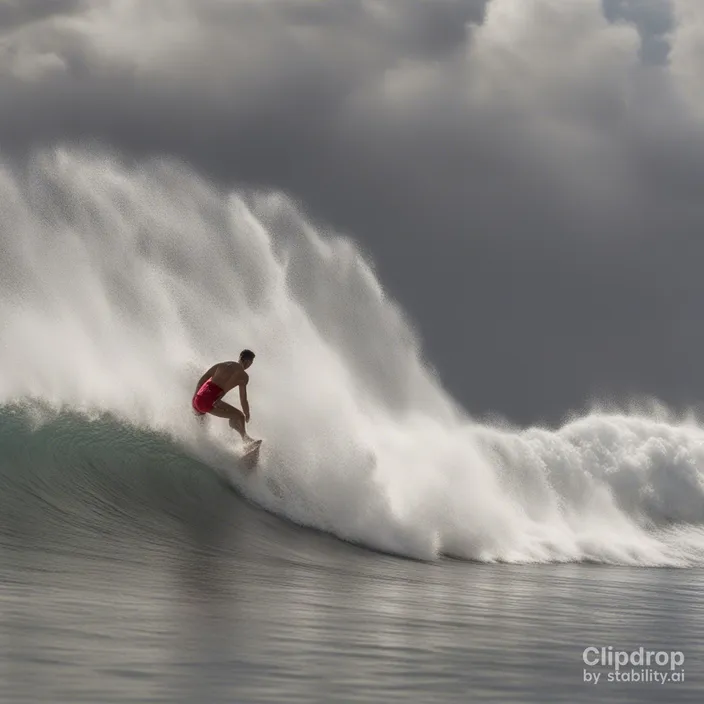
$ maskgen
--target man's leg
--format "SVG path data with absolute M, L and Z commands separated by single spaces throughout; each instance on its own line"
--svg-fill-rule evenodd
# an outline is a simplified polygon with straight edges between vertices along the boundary
M 215 416 L 229 419 L 229 423 L 230 427 L 239 432 L 244 442 L 251 442 L 252 438 L 246 433 L 245 426 L 245 419 L 244 414 L 240 410 L 221 400 L 215 402 L 209 413 Z

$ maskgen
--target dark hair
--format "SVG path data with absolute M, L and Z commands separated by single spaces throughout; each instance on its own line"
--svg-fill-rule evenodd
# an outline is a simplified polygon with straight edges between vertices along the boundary
M 248 349 L 244 349 L 240 354 L 240 359 L 247 361 L 253 361 L 255 357 L 255 353 Z

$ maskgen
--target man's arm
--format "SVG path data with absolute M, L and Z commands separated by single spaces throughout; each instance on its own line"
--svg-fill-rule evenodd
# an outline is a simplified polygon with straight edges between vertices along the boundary
M 219 365 L 219 362 L 210 368 L 204 373 L 197 383 L 194 394 L 198 391 L 205 381 L 212 376 Z
M 249 403 L 248 403 L 246 386 L 248 382 L 248 379 L 245 379 L 240 385 L 240 400 L 246 423 L 250 421 L 250 412 Z

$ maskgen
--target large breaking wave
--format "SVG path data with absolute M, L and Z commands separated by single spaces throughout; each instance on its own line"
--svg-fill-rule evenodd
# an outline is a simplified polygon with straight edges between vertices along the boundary
M 4 474 L 36 472 L 42 456 L 8 451 L 20 422 L 25 445 L 37 443 L 66 466 L 62 487 L 74 475 L 76 496 L 85 477 L 67 469 L 82 464 L 75 452 L 64 454 L 56 435 L 40 429 L 71 416 L 75 434 L 109 414 L 123 438 L 153 432 L 172 439 L 162 449 L 186 462 L 189 456 L 227 473 L 243 494 L 278 515 L 376 549 L 423 559 L 447 555 L 465 559 L 523 562 L 588 561 L 622 564 L 688 566 L 704 562 L 704 429 L 694 419 L 672 419 L 661 413 L 592 413 L 556 429 L 521 429 L 478 423 L 463 412 L 423 360 L 416 335 L 397 306 L 388 299 L 370 267 L 350 240 L 314 228 L 294 204 L 279 194 L 223 193 L 175 162 L 156 161 L 128 167 L 109 156 L 66 150 L 37 154 L 26 170 L 4 167 L 0 173 L 2 256 L 0 260 L 0 396 Z M 236 469 L 233 432 L 215 418 L 199 425 L 188 408 L 197 376 L 214 361 L 232 358 L 246 345 L 258 353 L 251 375 L 252 433 L 265 438 L 260 470 L 252 476 Z M 118 451 L 99 450 L 100 462 L 125 472 L 125 442 Z M 96 463 L 94 446 L 79 453 L 88 464 Z

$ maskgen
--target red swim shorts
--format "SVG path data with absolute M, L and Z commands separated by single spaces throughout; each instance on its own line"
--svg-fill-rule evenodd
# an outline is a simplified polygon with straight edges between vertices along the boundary
M 192 403 L 194 409 L 200 413 L 204 414 L 212 410 L 214 404 L 223 394 L 223 390 L 209 379 L 200 387 L 193 398 Z

